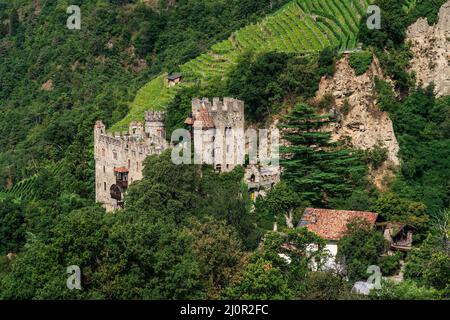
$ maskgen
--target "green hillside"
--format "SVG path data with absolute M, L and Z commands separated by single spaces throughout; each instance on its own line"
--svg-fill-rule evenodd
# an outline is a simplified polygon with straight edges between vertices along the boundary
M 30 177 L 20 181 L 12 186 L 10 189 L 6 189 L 0 192 L 0 199 L 6 198 L 7 196 L 11 196 L 19 200 L 34 200 L 36 196 L 36 192 L 39 188 L 39 179 L 43 175 L 35 174 Z M 63 164 L 64 163 L 60 162 L 50 166 L 49 167 L 50 172 L 55 175 L 59 175 L 63 168 Z
M 128 124 L 132 121 L 142 121 L 145 109 L 163 109 L 174 95 L 177 89 L 196 83 L 206 84 L 212 79 L 223 79 L 233 67 L 243 52 L 250 50 L 257 52 L 265 52 L 274 51 L 290 53 L 299 52 L 319 51 L 330 46 L 342 49 L 351 49 L 357 46 L 356 40 L 360 18 L 364 13 L 370 1 L 366 0 L 296 0 L 290 2 L 273 14 L 268 16 L 259 23 L 247 26 L 235 32 L 226 40 L 216 44 L 206 53 L 180 66 L 180 70 L 185 78 L 183 85 L 168 89 L 164 82 L 165 75 L 158 76 L 139 90 L 127 116 L 112 127 L 110 131 L 122 131 L 127 129 Z

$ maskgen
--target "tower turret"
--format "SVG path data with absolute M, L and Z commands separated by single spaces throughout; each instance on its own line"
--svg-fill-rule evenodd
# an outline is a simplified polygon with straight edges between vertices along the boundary
M 165 123 L 164 125 L 165 117 L 165 112 L 159 111 L 148 111 L 146 112 L 145 113 L 145 132 L 149 134 L 151 136 L 155 136 L 160 137 L 165 139 Z

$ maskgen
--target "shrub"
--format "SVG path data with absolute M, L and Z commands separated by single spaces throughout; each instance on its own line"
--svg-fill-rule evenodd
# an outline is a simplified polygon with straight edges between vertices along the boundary
M 379 290 L 372 290 L 370 294 L 370 298 L 376 300 L 435 300 L 440 299 L 441 295 L 437 290 L 431 289 L 424 287 L 418 286 L 415 282 L 411 281 L 405 281 L 400 283 L 396 283 L 391 281 L 387 281 L 382 283 L 382 288 Z
M 380 266 L 383 276 L 392 276 L 396 274 L 400 269 L 400 263 L 402 259 L 402 255 L 399 251 L 394 254 L 389 256 L 385 256 L 381 258 L 380 259 Z
M 364 151 L 364 156 L 363 156 L 366 162 L 372 166 L 372 168 L 376 169 L 380 167 L 388 158 L 388 149 L 379 142 L 379 143 L 372 148 Z
M 359 76 L 363 74 L 367 71 L 373 60 L 373 56 L 372 52 L 364 51 L 361 52 L 353 53 L 350 58 L 349 61 L 350 66 L 354 69 L 357 76 Z

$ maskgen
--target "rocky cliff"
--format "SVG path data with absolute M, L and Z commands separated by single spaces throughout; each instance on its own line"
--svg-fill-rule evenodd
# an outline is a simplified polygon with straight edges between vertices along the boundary
M 384 75 L 377 58 L 375 57 L 368 70 L 360 76 L 356 76 L 355 72 L 349 64 L 349 55 L 344 55 L 343 59 L 337 62 L 336 71 L 333 77 L 325 77 L 321 80 L 316 99 L 319 100 L 330 94 L 334 99 L 334 111 L 338 120 L 327 129 L 332 131 L 333 140 L 348 139 L 350 144 L 357 149 L 371 149 L 378 145 L 384 146 L 388 151 L 387 161 L 378 169 L 371 172 L 374 182 L 380 189 L 384 188 L 383 178 L 388 174 L 392 173 L 392 168 L 399 165 L 399 160 L 398 156 L 399 146 L 394 131 L 392 122 L 387 113 L 380 110 L 377 106 L 375 87 L 375 81 L 376 77 L 390 81 Z
M 450 94 L 450 0 L 441 7 L 439 14 L 439 22 L 434 26 L 430 26 L 426 18 L 420 18 L 407 29 L 407 41 L 411 43 L 411 47 L 414 57 L 411 62 L 411 70 L 416 73 L 418 83 L 422 82 L 424 86 L 434 82 L 436 87 L 435 90 L 437 96 L 444 96 Z

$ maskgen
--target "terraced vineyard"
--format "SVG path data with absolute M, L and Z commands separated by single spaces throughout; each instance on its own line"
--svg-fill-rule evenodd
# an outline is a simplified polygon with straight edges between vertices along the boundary
M 354 49 L 357 45 L 357 34 L 360 20 L 371 0 L 295 0 L 287 4 L 282 8 L 259 23 L 247 26 L 233 33 L 229 39 L 216 44 L 206 53 L 180 66 L 180 70 L 184 77 L 183 84 L 169 89 L 164 82 L 164 76 L 159 76 L 151 81 L 139 91 L 127 117 L 112 127 L 111 131 L 124 131 L 131 121 L 142 121 L 145 109 L 163 109 L 174 95 L 177 89 L 196 83 L 206 84 L 213 79 L 224 79 L 236 63 L 239 57 L 244 51 L 264 52 L 275 51 L 291 53 L 296 52 L 317 52 L 328 46 L 337 47 L 341 49 Z
M 37 190 L 38 186 L 36 185 L 38 177 L 38 173 L 34 175 L 15 184 L 11 187 L 13 188 L 0 191 L 0 200 L 7 196 L 12 196 L 17 199 L 22 200 L 32 200 L 36 197 L 32 190 Z M 54 165 L 50 170 L 56 175 L 59 173 L 63 166 L 63 162 L 61 162 Z

